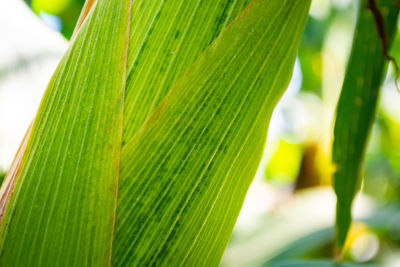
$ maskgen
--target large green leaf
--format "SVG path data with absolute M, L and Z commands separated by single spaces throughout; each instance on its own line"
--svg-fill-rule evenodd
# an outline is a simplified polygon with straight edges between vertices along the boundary
M 337 213 L 336 217 L 337 237 L 337 244 L 339 248 L 343 247 L 351 221 L 351 210 L 353 198 L 358 190 L 361 182 L 361 169 L 369 133 L 375 117 L 377 101 L 385 66 L 385 58 L 382 46 L 382 41 L 378 33 L 375 20 L 371 10 L 367 8 L 367 3 L 375 0 L 362 0 L 360 4 L 359 16 L 355 32 L 352 50 L 337 108 L 337 115 L 335 125 L 332 157 L 337 169 L 334 175 L 334 185 L 337 196 Z M 386 27 L 385 31 L 389 41 L 393 38 L 396 28 L 396 24 L 399 11 L 399 7 L 393 0 L 383 0 L 378 2 L 383 15 Z
M 16 169 L 14 182 L 15 186 L 6 200 L 7 205 L 2 207 L 0 266 L 108 266 L 110 261 L 113 228 L 115 213 L 116 192 L 122 133 L 122 119 L 126 69 L 127 45 L 129 29 L 129 20 L 130 0 L 99 0 L 96 4 L 67 53 L 63 58 L 51 80 L 36 116 L 21 162 Z
M 247 191 L 255 173 L 263 151 L 269 119 L 275 105 L 284 91 L 290 78 L 299 41 L 310 4 L 310 0 L 255 0 L 210 46 L 187 71 L 130 141 L 126 143 L 122 151 L 116 224 L 116 233 L 113 245 L 113 264 L 117 266 L 136 265 L 162 265 L 213 266 L 217 265 L 228 240 Z
M 243 10 L 250 0 L 206 0 L 198 1 L 176 0 L 172 1 L 158 0 L 141 0 L 133 2 L 132 11 L 129 49 L 128 54 L 128 73 L 125 104 L 123 144 L 129 142 L 140 127 L 157 106 L 180 76 L 220 33 L 227 24 Z

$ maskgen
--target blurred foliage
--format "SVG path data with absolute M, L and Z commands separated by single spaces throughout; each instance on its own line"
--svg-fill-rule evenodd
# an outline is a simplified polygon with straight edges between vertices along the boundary
M 6 175 L 6 171 L 5 173 L 4 171 L 0 169 L 0 185 L 1 185 Z
M 323 44 L 327 30 L 330 24 L 329 21 L 332 19 L 326 19 L 322 21 L 322 22 L 314 18 L 310 18 L 306 25 L 306 29 L 303 34 L 302 41 L 300 46 L 298 55 L 300 62 L 303 80 L 302 81 L 302 90 L 309 91 L 321 96 L 322 78 L 322 51 Z
M 277 263 L 268 266 L 275 267 L 362 267 L 360 266 L 367 267 L 378 267 L 378 265 L 374 264 L 367 264 L 369 265 L 361 264 L 349 263 L 347 262 L 339 263 L 329 260 L 317 260 L 313 261 L 285 261 Z
M 51 16 L 53 23 L 54 21 L 59 22 L 59 29 L 62 34 L 68 39 L 71 37 L 81 10 L 86 0 L 25 0 L 26 3 L 31 6 L 33 11 L 40 16 Z
M 302 149 L 301 144 L 290 142 L 283 139 L 280 139 L 277 143 L 276 149 L 273 153 L 267 164 L 265 175 L 267 180 L 278 185 L 288 185 L 293 184 L 297 177 L 300 167 L 301 158 L 303 153 Z
M 343 50 L 345 40 L 335 38 L 342 36 L 344 31 L 351 35 L 354 30 L 355 5 L 357 1 L 334 1 L 314 0 L 313 4 L 315 12 L 311 14 L 304 32 L 298 56 L 300 62 L 302 77 L 300 91 L 309 92 L 319 97 L 322 102 L 332 102 L 335 106 L 337 99 L 328 99 L 323 95 L 324 65 L 335 64 L 331 59 L 326 47 L 332 46 Z M 381 201 L 400 201 L 400 120 L 394 116 L 381 109 L 378 112 L 378 118 L 374 125 L 374 132 L 369 141 L 373 147 L 368 150 L 364 167 L 364 177 L 363 192 Z M 317 162 L 313 167 L 325 170 L 325 175 L 317 175 L 320 181 L 309 183 L 312 185 L 325 184 L 330 181 L 324 181 L 330 173 L 328 164 L 330 151 L 326 147 L 326 143 L 330 144 L 330 132 L 328 137 L 324 136 L 315 138 L 303 138 L 304 134 L 301 129 L 286 127 L 282 134 L 298 141 L 293 143 L 281 138 L 271 141 L 273 149 L 266 163 L 265 176 L 266 180 L 276 185 L 295 184 L 295 180 L 303 177 L 299 172 L 303 161 L 313 157 Z M 400 60 L 400 35 L 397 35 L 392 46 L 391 55 Z M 313 156 L 309 148 L 306 147 L 313 143 L 320 151 Z M 316 179 L 310 176 L 319 172 L 315 169 L 306 175 L 309 180 Z M 296 119 L 286 120 L 286 123 L 292 123 Z M 306 128 L 315 127 L 314 123 Z M 394 90 L 392 88 L 384 88 L 384 90 Z M 316 114 L 322 110 L 314 110 Z M 333 120 L 333 115 L 328 119 Z M 347 61 L 348 54 L 345 59 Z
M 400 156 L 399 152 L 400 136 L 400 123 L 381 111 L 378 116 L 376 124 L 373 130 L 372 141 L 377 143 L 370 149 L 366 157 L 364 177 L 364 192 L 374 197 L 378 200 L 384 202 L 391 201 L 400 202 Z

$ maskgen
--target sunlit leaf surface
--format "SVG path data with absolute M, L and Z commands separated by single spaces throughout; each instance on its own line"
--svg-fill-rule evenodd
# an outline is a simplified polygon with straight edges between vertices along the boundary
M 128 74 L 125 104 L 123 144 L 129 142 L 140 127 L 165 96 L 171 87 L 193 62 L 220 33 L 229 22 L 233 19 L 246 7 L 250 0 L 197 0 L 193 1 L 179 0 L 170 1 L 158 0 L 142 0 L 133 2 L 132 11 L 130 37 L 128 56 Z
M 269 1 L 255 0 L 196 61 L 176 84 L 144 124 L 122 150 L 115 238 L 113 245 L 113 262 L 114 266 L 139 265 L 155 265 L 214 266 L 218 264 L 230 235 L 248 188 L 254 176 L 263 151 L 269 119 L 273 109 L 289 82 L 299 41 L 307 15 L 310 1 L 306 0 Z
M 107 266 L 111 257 L 111 248 L 114 217 L 122 126 L 123 103 L 126 74 L 126 61 L 130 0 L 99 0 L 55 72 L 46 91 L 32 129 L 24 155 L 16 173 L 15 186 L 8 200 L 6 207 L 2 207 L 0 266 Z

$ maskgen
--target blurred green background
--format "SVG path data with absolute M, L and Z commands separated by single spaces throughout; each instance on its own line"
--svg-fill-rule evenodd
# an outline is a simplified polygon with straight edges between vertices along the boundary
M 330 186 L 333 167 L 330 160 L 333 124 L 336 106 L 350 49 L 356 18 L 358 1 L 346 0 L 313 0 L 309 18 L 302 40 L 291 84 L 274 112 L 264 156 L 257 175 L 246 200 L 230 243 L 222 261 L 221 266 L 268 266 L 278 260 L 331 258 L 333 254 L 335 198 Z M 353 226 L 346 247 L 345 260 L 362 263 L 378 263 L 385 266 L 400 266 L 400 95 L 395 86 L 392 69 L 390 65 L 381 92 L 378 115 L 373 130 L 365 162 L 364 181 L 354 209 L 357 221 Z M 0 125 L 0 168 L 6 170 L 30 120 L 33 116 L 46 82 L 72 33 L 85 0 L 26 0 L 25 2 L 51 31 L 36 36 L 45 42 L 35 46 L 26 41 L 25 45 L 31 47 L 21 54 L 21 47 L 15 48 L 17 52 L 0 63 L 0 108 L 2 101 L 8 105 L 0 112 L 7 123 Z M 16 90 L 15 103 L 10 102 L 10 89 L 13 85 L 24 81 L 32 86 L 26 101 L 20 101 L 28 92 Z M 43 70 L 43 76 L 35 89 L 27 73 Z M 400 35 L 398 33 L 390 53 L 400 60 Z M 9 114 L 16 114 L 24 111 L 23 119 L 14 118 Z M 30 30 L 30 21 L 20 27 Z M 50 53 L 49 48 L 58 46 L 58 51 Z M 0 55 L 6 53 L 5 47 L 0 47 Z M 67 40 L 60 40 L 58 32 Z M 19 15 L 18 20 L 22 20 L 23 15 Z M 25 87 L 17 84 L 15 88 Z
M 73 32 L 77 20 L 85 0 L 25 0 L 26 3 L 31 7 L 34 12 L 40 16 L 44 20 L 48 20 L 48 25 L 56 30 L 60 32 L 68 39 L 70 38 Z

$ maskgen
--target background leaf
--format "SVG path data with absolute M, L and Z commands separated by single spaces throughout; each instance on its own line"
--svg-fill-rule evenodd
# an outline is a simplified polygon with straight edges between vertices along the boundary
M 340 263 L 328 260 L 314 260 L 310 261 L 284 261 L 279 263 L 275 263 L 268 266 L 275 267 L 362 267 L 378 267 L 378 265 L 374 264 L 367 264 L 347 263 Z
M 115 197 L 118 173 L 120 144 L 122 132 L 122 121 L 123 101 L 125 82 L 127 42 L 129 23 L 130 1 L 107 1 L 99 0 L 54 74 L 43 99 L 32 129 L 26 149 L 18 169 L 16 183 L 3 214 L 1 224 L 1 243 L 0 266 L 105 266 L 109 264 L 115 211 Z
M 368 0 L 363 0 L 360 4 L 359 15 L 354 37 L 352 50 L 337 108 L 337 116 L 335 124 L 332 157 L 337 169 L 334 175 L 334 185 L 337 196 L 337 216 L 336 220 L 337 234 L 337 244 L 339 248 L 343 247 L 351 221 L 351 209 L 353 199 L 360 186 L 361 180 L 361 170 L 369 133 L 375 117 L 379 89 L 383 78 L 385 63 L 381 40 L 376 29 L 375 21 L 371 11 L 367 6 Z M 387 34 L 389 41 L 394 37 L 399 8 L 395 1 L 387 0 L 378 2 L 384 16 Z
M 177 83 L 147 121 L 122 151 L 115 240 L 113 246 L 113 264 L 117 266 L 134 265 L 192 265 L 213 266 L 218 264 L 230 235 L 249 185 L 253 178 L 262 154 L 269 119 L 276 103 L 285 89 L 290 79 L 298 44 L 305 21 L 310 1 L 260 1 L 256 0 L 219 36 Z

